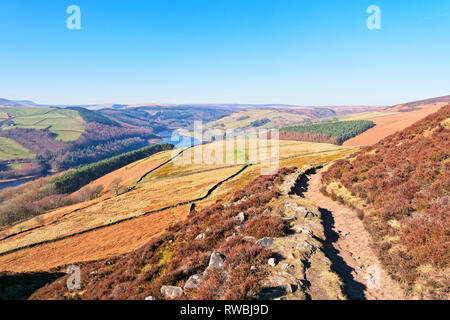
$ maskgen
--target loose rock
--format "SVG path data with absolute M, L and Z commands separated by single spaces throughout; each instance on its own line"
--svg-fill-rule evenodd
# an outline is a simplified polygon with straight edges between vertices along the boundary
M 209 263 L 208 268 L 222 268 L 224 265 L 226 257 L 221 253 L 218 251 L 216 251 L 211 254 L 211 255 Z
M 171 286 L 162 286 L 160 291 L 163 297 L 166 298 L 170 299 L 174 299 L 182 295 L 183 294 L 183 290 L 181 287 Z
M 201 283 L 202 279 L 203 279 L 203 275 L 199 274 L 196 274 L 192 276 L 186 281 L 184 288 L 185 291 L 192 290 L 196 289 Z
M 270 258 L 268 261 L 268 263 L 270 266 L 275 267 L 277 263 L 275 258 Z
M 200 233 L 195 239 L 199 240 L 204 239 L 205 239 L 205 234 L 204 233 Z
M 266 238 L 262 238 L 258 240 L 257 240 L 256 244 L 257 244 L 263 247 L 267 248 L 273 245 L 274 241 L 274 239 L 273 238 L 265 237 Z
M 241 212 L 235 217 L 240 221 L 238 222 L 243 223 L 246 219 L 247 218 L 245 214 L 243 213 L 245 212 Z

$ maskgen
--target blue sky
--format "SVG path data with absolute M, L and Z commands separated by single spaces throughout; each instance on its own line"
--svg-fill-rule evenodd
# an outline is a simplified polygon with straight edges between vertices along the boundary
M 343 0 L 337 1 L 303 0 L 151 0 L 144 1 L 101 0 L 37 0 L 9 1 L 0 0 L 0 97 L 11 99 L 31 99 L 41 103 L 56 104 L 121 103 L 284 103 L 306 105 L 353 105 L 360 104 L 385 105 L 450 94 L 450 0 L 385 0 Z M 81 8 L 81 30 L 66 29 L 67 7 L 73 3 Z M 366 8 L 373 3 L 381 8 L 381 30 L 368 30 Z

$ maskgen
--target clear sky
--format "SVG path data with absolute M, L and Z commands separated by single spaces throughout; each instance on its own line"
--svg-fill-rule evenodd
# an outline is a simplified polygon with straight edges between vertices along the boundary
M 341 0 L 337 1 L 313 0 L 107 0 L 38 0 L 8 1 L 0 0 L 0 97 L 11 99 L 29 99 L 48 104 L 133 103 L 284 103 L 306 105 L 353 105 L 358 104 L 387 105 L 450 94 L 450 0 Z M 66 8 L 73 3 L 81 8 L 81 30 L 68 30 Z M 377 4 L 381 10 L 381 30 L 369 30 L 366 25 L 368 5 Z

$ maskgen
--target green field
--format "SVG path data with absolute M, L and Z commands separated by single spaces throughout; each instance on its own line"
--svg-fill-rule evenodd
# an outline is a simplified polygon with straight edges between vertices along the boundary
M 45 130 L 46 129 L 58 135 L 58 139 L 65 141 L 75 141 L 81 136 L 84 131 L 84 121 L 79 115 L 77 111 L 73 110 L 53 108 L 29 108 L 20 107 L 16 108 L 0 108 L 0 121 L 2 121 L 1 130 L 7 130 L 13 128 L 28 128 Z
M 17 159 L 30 159 L 34 157 L 35 155 L 30 151 L 14 141 L 10 139 L 2 137 L 0 137 L 0 159 L 1 161 Z
M 253 128 L 257 129 L 264 128 L 277 128 L 303 122 L 308 117 L 305 115 L 286 112 L 270 109 L 251 109 L 243 111 L 237 112 L 216 121 L 210 122 L 205 125 L 205 129 L 244 129 Z M 269 119 L 270 121 L 260 126 L 253 126 L 252 123 L 259 120 L 259 121 Z

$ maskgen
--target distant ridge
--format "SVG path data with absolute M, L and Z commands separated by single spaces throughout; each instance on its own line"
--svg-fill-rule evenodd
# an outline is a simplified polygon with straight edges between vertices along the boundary
M 446 95 L 448 96 L 444 96 L 426 99 L 411 102 L 395 105 L 385 110 L 390 111 L 401 111 L 399 112 L 411 111 L 418 108 L 429 105 L 433 105 L 442 104 L 442 106 L 450 102 L 450 95 Z

